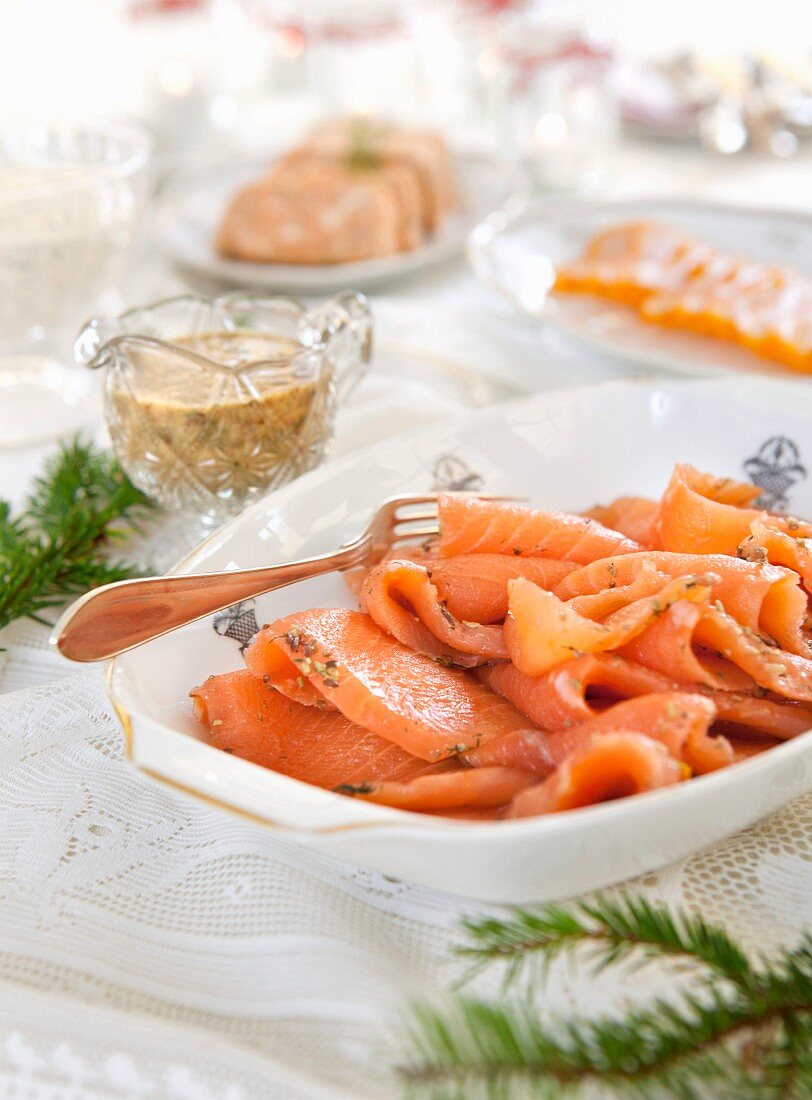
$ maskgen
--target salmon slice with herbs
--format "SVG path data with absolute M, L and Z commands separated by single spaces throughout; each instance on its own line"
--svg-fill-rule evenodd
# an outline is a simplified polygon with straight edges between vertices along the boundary
M 198 719 L 209 728 L 209 741 L 218 748 L 283 774 L 329 789 L 342 785 L 366 785 L 383 781 L 405 783 L 418 777 L 447 771 L 455 762 L 427 764 L 396 745 L 353 723 L 335 710 L 321 712 L 292 701 L 246 669 L 212 677 L 190 692 Z
M 689 777 L 688 770 L 672 757 L 664 745 L 633 732 L 618 732 L 596 737 L 577 751 L 552 775 L 544 781 L 521 792 L 514 799 L 508 815 L 513 818 L 533 816 L 575 809 L 637 794 L 675 784 Z
M 538 780 L 531 773 L 502 767 L 470 769 L 451 759 L 430 764 L 349 720 L 337 711 L 318 712 L 289 700 L 246 669 L 210 678 L 191 692 L 197 718 L 209 728 L 209 741 L 216 747 L 274 771 L 326 789 L 381 804 L 421 812 L 448 809 L 494 810 L 507 805 L 518 791 Z
M 450 558 L 437 558 L 427 564 L 431 581 L 435 585 L 440 599 L 455 618 L 481 624 L 502 623 L 508 612 L 508 581 L 521 576 L 546 589 L 552 589 L 577 567 L 576 563 L 547 558 L 524 558 L 519 555 L 483 554 L 465 554 Z
M 794 570 L 761 561 L 749 561 L 721 554 L 704 555 L 661 551 L 646 551 L 597 561 L 573 571 L 553 589 L 555 594 L 591 617 L 600 617 L 592 614 L 587 601 L 592 600 L 599 606 L 615 593 L 622 593 L 641 578 L 655 576 L 673 578 L 701 572 L 711 572 L 718 578 L 713 587 L 712 598 L 720 600 L 728 613 L 734 616 L 742 625 L 769 635 L 783 647 L 801 655 L 808 654 L 809 646 L 803 630 L 807 612 L 807 597 Z
M 740 624 L 720 608 L 711 606 L 705 608 L 694 632 L 694 640 L 699 644 L 718 653 L 744 671 L 760 686 L 784 698 L 812 704 L 812 660 L 777 648 Z
M 537 735 L 536 757 L 542 765 L 558 767 L 574 753 L 581 751 L 594 736 L 617 732 L 633 732 L 662 742 L 673 756 L 682 761 L 693 771 L 700 774 L 726 766 L 734 762 L 731 746 L 723 736 L 712 736 L 709 731 L 717 713 L 713 701 L 705 696 L 679 691 L 668 691 L 643 695 L 616 703 L 601 713 L 579 724 L 546 733 L 539 731 Z M 509 735 L 466 755 L 466 761 L 478 766 L 493 764 L 522 767 L 528 770 L 544 771 L 544 767 L 534 768 L 527 739 Z
M 703 602 L 708 599 L 716 579 L 713 574 L 681 576 L 667 583 L 657 595 L 635 600 L 607 617 L 602 623 L 584 616 L 556 596 L 521 578 L 509 582 L 509 601 L 510 613 L 504 628 L 508 652 L 511 660 L 520 671 L 530 676 L 538 676 L 569 659 L 577 652 L 604 652 L 621 647 L 641 633 L 677 600 L 686 599 L 692 602 Z
M 301 677 L 349 719 L 421 758 L 432 761 L 457 756 L 502 734 L 528 728 L 528 720 L 507 702 L 473 678 L 414 651 L 382 631 L 369 615 L 344 609 L 329 608 L 304 611 L 281 618 L 257 634 L 246 652 L 246 662 L 254 673 L 275 683 L 281 667 L 283 675 L 278 685 L 283 691 L 287 683 L 279 653 L 297 668 Z
M 797 535 L 792 525 L 794 521 L 789 521 L 789 531 L 780 531 L 773 525 L 756 519 L 750 526 L 750 535 L 744 539 L 736 551 L 739 557 L 758 562 L 766 560 L 778 566 L 784 566 L 799 574 L 806 592 L 812 594 L 812 541 L 809 537 Z
M 457 619 L 443 602 L 427 568 L 410 561 L 388 560 L 373 568 L 364 580 L 361 595 L 361 606 L 382 629 L 415 651 L 467 668 L 489 659 L 507 659 L 507 653 L 501 625 L 487 625 Z
M 548 558 L 584 564 L 601 557 L 632 552 L 641 549 L 638 544 L 586 517 L 559 512 L 533 510 L 508 502 L 447 495 L 439 498 L 440 543 L 439 552 L 441 557 L 451 558 L 463 554 L 498 554 Z
M 566 601 L 569 608 L 590 619 L 597 621 L 603 621 L 610 615 L 636 601 L 651 596 L 655 596 L 666 587 L 672 578 L 652 567 L 643 568 L 628 584 L 617 584 L 592 593 L 576 596 Z
M 478 677 L 493 690 L 504 696 L 541 729 L 553 731 L 566 728 L 594 717 L 599 711 L 593 703 L 599 701 L 604 703 L 654 692 L 678 690 L 678 685 L 666 676 L 612 654 L 587 654 L 570 660 L 540 677 L 528 677 L 509 662 L 484 666 L 478 670 Z
M 526 677 L 508 662 L 482 666 L 477 674 L 491 689 L 503 695 L 543 730 L 554 731 L 571 727 L 603 713 L 608 705 L 617 701 L 654 693 L 695 692 L 704 684 L 699 680 L 693 680 L 679 660 L 663 661 L 661 670 L 657 671 L 613 653 L 584 655 L 573 659 L 539 678 Z M 781 740 L 790 739 L 812 728 L 812 709 L 793 702 L 766 698 L 753 680 L 733 665 L 729 667 L 738 677 L 728 675 L 722 690 L 709 690 L 705 696 L 716 706 L 717 716 L 713 731 L 726 733 L 728 727 L 736 727 L 737 737 L 768 735 Z M 693 625 L 702 611 L 698 606 L 679 602 L 630 646 L 629 650 L 665 626 L 669 616 L 691 612 Z M 701 664 L 697 663 L 698 674 L 714 679 Z M 548 765 L 550 757 L 546 749 L 540 758 L 543 767 Z M 745 690 L 734 690 L 731 681 L 742 684 Z M 672 652 L 668 646 L 664 646 L 664 653 Z
M 812 709 L 790 701 L 782 701 L 733 692 L 728 693 L 714 692 L 711 697 L 717 709 L 717 722 L 714 726 L 730 738 L 752 738 L 767 735 L 778 740 L 789 740 L 812 728 Z
M 337 791 L 379 804 L 417 812 L 467 810 L 492 810 L 491 817 L 497 816 L 495 811 L 507 806 L 520 791 L 538 781 L 538 776 L 520 769 L 497 766 L 477 768 L 457 767 L 438 774 L 429 774 L 406 781 L 395 781 L 336 787 Z
M 654 671 L 671 677 L 679 682 L 699 685 L 719 691 L 751 691 L 757 687 L 755 681 L 736 665 L 720 656 L 701 649 L 695 642 L 695 633 L 703 614 L 703 606 L 680 600 L 675 603 L 641 633 L 621 648 L 618 653 L 629 660 Z
M 750 526 L 755 521 L 762 521 L 769 527 L 801 537 L 812 537 L 812 526 L 789 517 L 778 516 L 751 507 L 761 493 L 759 487 L 727 478 L 718 478 L 686 464 L 677 464 L 654 515 L 647 541 L 651 548 L 683 553 L 736 555 L 738 547 L 751 533 Z

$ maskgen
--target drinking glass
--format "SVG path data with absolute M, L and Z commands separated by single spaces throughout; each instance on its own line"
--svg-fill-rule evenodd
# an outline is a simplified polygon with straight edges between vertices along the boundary
M 58 436 L 75 427 L 88 391 L 82 375 L 61 358 L 64 339 L 93 308 L 100 293 L 111 286 L 136 235 L 146 195 L 150 137 L 138 126 L 108 119 L 80 121 L 52 117 L 0 116 L 0 446 L 24 445 Z

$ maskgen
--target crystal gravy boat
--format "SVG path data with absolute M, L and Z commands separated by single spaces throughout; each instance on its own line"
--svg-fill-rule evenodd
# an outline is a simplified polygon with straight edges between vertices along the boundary
M 347 291 L 310 310 L 297 299 L 232 293 L 209 299 L 193 295 L 171 298 L 109 318 L 94 318 L 86 324 L 75 343 L 76 360 L 92 369 L 104 368 L 105 414 L 113 447 L 121 464 L 133 483 L 168 510 L 197 515 L 214 524 L 240 511 L 251 500 L 317 466 L 324 458 L 333 440 L 337 410 L 367 369 L 371 355 L 373 322 L 364 296 Z

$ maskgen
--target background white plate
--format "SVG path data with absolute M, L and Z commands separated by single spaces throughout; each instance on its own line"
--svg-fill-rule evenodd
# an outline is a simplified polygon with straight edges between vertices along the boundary
M 733 370 L 758 371 L 787 376 L 788 369 L 725 341 L 646 323 L 633 308 L 586 294 L 549 294 L 556 265 L 577 258 L 592 233 L 608 225 L 631 220 L 654 220 L 682 226 L 721 249 L 761 261 L 789 265 L 812 277 L 812 217 L 802 214 L 666 199 L 638 199 L 604 203 L 537 201 L 518 214 L 495 212 L 471 232 L 468 251 L 475 271 L 485 283 L 507 296 L 520 310 L 605 353 L 633 362 L 695 374 Z
M 329 292 L 348 288 L 364 289 L 448 260 L 464 251 L 466 240 L 473 226 L 509 200 L 519 186 L 513 170 L 502 160 L 483 153 L 463 152 L 455 155 L 461 194 L 461 207 L 447 218 L 433 237 L 416 249 L 383 258 L 332 265 L 260 264 L 226 259 L 217 254 L 212 243 L 230 198 L 240 187 L 266 173 L 271 160 L 205 167 L 180 176 L 168 186 L 157 206 L 157 240 L 171 259 L 182 267 L 219 282 L 245 287 L 302 293 Z
M 203 620 L 118 658 L 111 666 L 111 691 L 128 733 L 131 758 L 146 772 L 285 830 L 300 843 L 385 873 L 483 899 L 511 901 L 543 900 L 593 889 L 681 858 L 762 817 L 812 787 L 812 733 L 747 762 L 673 788 L 586 809 L 541 818 L 492 823 L 446 821 L 355 801 L 268 771 L 206 745 L 186 693 L 208 675 L 242 667 L 238 640 L 249 625 L 312 606 L 353 606 L 341 577 L 334 575 L 297 584 L 212 621 Z M 273 563 L 335 548 L 358 530 L 383 497 L 402 491 L 461 487 L 524 493 L 536 504 L 578 510 L 623 493 L 658 494 L 677 459 L 726 475 L 762 474 L 767 485 L 772 464 L 812 468 L 812 387 L 760 378 L 704 382 L 617 382 L 525 398 L 399 438 L 322 467 L 252 507 L 189 555 L 178 568 L 191 572 Z M 787 501 L 794 512 L 812 515 L 812 476 L 795 471 Z

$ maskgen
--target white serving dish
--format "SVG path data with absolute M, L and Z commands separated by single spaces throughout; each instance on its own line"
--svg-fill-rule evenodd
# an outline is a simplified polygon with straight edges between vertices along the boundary
M 769 263 L 791 266 L 812 277 L 812 217 L 802 213 L 732 206 L 675 199 L 633 199 L 601 203 L 581 201 L 535 201 L 520 213 L 494 212 L 472 231 L 468 244 L 469 259 L 481 280 L 510 299 L 518 309 L 597 350 L 632 363 L 702 375 L 733 370 L 767 372 L 787 377 L 789 369 L 729 342 L 645 322 L 634 308 L 591 295 L 550 293 L 557 264 L 575 259 L 594 232 L 609 225 L 636 220 L 657 221 L 679 225 L 725 251 Z
M 557 898 L 598 888 L 676 860 L 758 820 L 812 787 L 812 732 L 732 768 L 661 791 L 558 815 L 497 823 L 452 821 L 380 807 L 327 792 L 261 768 L 209 746 L 193 716 L 186 692 L 209 675 L 241 667 L 238 638 L 253 613 L 260 624 L 297 609 L 353 604 L 340 576 L 335 575 L 295 585 L 262 598 L 228 619 L 201 621 L 120 657 L 110 665 L 110 693 L 126 729 L 129 755 L 137 767 L 194 795 L 278 828 L 304 846 L 395 876 L 482 899 L 516 902 Z M 768 489 L 779 484 L 782 462 L 788 469 L 787 503 L 795 513 L 812 515 L 812 483 L 803 466 L 811 458 L 812 387 L 760 377 L 712 381 L 616 382 L 529 397 L 418 431 L 326 465 L 261 501 L 204 542 L 177 567 L 181 573 L 267 564 L 335 548 L 361 528 L 370 512 L 389 494 L 440 487 L 463 487 L 526 494 L 535 504 L 574 511 L 624 493 L 658 494 L 677 459 L 727 476 L 760 476 Z
M 485 153 L 462 152 L 455 155 L 461 195 L 460 208 L 446 219 L 436 234 L 417 248 L 388 257 L 338 264 L 312 265 L 254 263 L 223 258 L 216 253 L 213 242 L 230 197 L 243 185 L 264 175 L 270 161 L 211 166 L 180 177 L 168 187 L 158 205 L 156 220 L 158 242 L 169 257 L 180 266 L 205 277 L 238 287 L 304 293 L 327 293 L 350 287 L 363 290 L 436 265 L 463 254 L 468 235 L 477 223 L 517 195 L 521 185 L 511 167 L 500 159 Z

